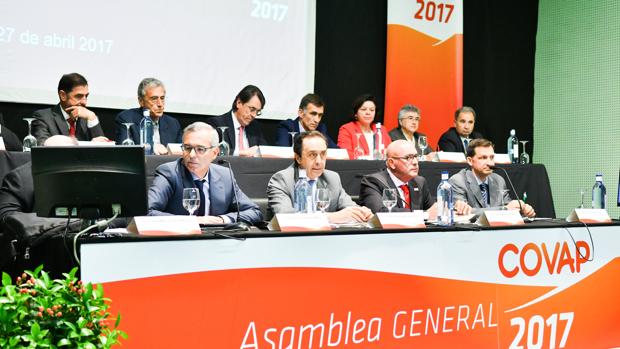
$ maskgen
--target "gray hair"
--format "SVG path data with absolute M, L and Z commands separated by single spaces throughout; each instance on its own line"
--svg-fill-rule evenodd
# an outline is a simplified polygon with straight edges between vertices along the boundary
M 405 104 L 400 110 L 398 114 L 398 119 L 400 120 L 405 118 L 405 113 L 409 112 L 413 112 L 418 114 L 419 115 L 420 115 L 420 111 L 418 107 L 415 106 L 410 104 Z
M 209 132 L 209 136 L 211 141 L 210 146 L 215 146 L 219 144 L 219 137 L 217 131 L 210 125 L 204 122 L 194 122 L 186 127 L 183 131 L 183 137 L 188 133 L 203 131 Z
M 155 78 L 144 78 L 140 83 L 138 87 L 138 96 L 139 100 L 144 98 L 146 94 L 146 90 L 150 88 L 161 87 L 165 88 L 164 84 L 159 80 Z

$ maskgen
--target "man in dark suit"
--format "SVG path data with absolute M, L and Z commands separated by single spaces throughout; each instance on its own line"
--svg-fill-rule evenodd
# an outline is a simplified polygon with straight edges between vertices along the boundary
M 258 149 L 257 145 L 267 145 L 259 124 L 254 121 L 256 117 L 260 116 L 265 104 L 265 98 L 261 90 L 257 87 L 252 85 L 247 85 L 237 95 L 232 105 L 232 111 L 219 116 L 209 118 L 205 121 L 215 128 L 226 126 L 227 129 L 223 139 L 230 145 L 230 155 L 235 155 L 249 157 L 256 156 Z M 222 134 L 219 128 L 218 133 Z
M 384 189 L 390 188 L 397 189 L 398 195 L 397 205 L 391 211 L 396 212 L 403 212 L 415 210 L 428 210 L 430 220 L 436 218 L 436 205 L 424 177 L 418 175 L 419 168 L 416 149 L 411 142 L 404 140 L 398 140 L 391 143 L 387 149 L 386 169 L 363 177 L 361 181 L 360 194 L 360 202 L 375 212 L 385 212 L 389 211 L 383 204 L 382 194 Z M 460 214 L 468 214 L 469 210 L 466 205 L 461 207 Z
M 153 124 L 154 155 L 160 155 L 167 154 L 167 147 L 168 143 L 182 143 L 182 132 L 180 124 L 175 118 L 164 114 L 166 90 L 164 84 L 160 80 L 153 78 L 145 78 L 140 83 L 138 89 L 138 100 L 140 107 L 126 110 L 121 112 L 117 115 L 115 120 L 116 126 L 116 144 L 121 144 L 127 137 L 127 127 L 122 123 L 134 123 L 130 128 L 130 137 L 135 144 L 140 144 L 140 123 L 143 118 L 144 111 L 148 111 Z
M 328 148 L 339 148 L 328 134 L 326 125 L 320 122 L 324 114 L 325 105 L 321 97 L 315 94 L 307 94 L 301 100 L 298 111 L 298 116 L 295 120 L 289 119 L 280 122 L 276 131 L 276 146 L 292 146 L 292 140 L 289 132 L 295 132 L 298 134 L 305 131 L 312 131 L 316 130 L 320 132 L 326 137 L 328 144 Z
M 229 169 L 212 163 L 218 153 L 218 134 L 208 123 L 196 122 L 185 128 L 183 135 L 183 157 L 176 161 L 166 163 L 159 166 L 156 171 L 154 181 L 148 192 L 149 210 L 149 215 L 185 215 L 189 213 L 183 206 L 183 188 L 198 188 L 201 194 L 200 208 L 195 212 L 202 224 L 216 224 L 237 222 L 237 211 L 239 211 L 239 220 L 252 225 L 262 221 L 262 214 L 259 208 L 239 189 L 235 180 L 231 177 Z M 233 189 L 237 192 L 236 197 Z
M 50 137 L 56 135 L 62 135 L 74 137 L 80 141 L 109 141 L 105 136 L 98 119 L 95 113 L 86 108 L 89 91 L 88 82 L 83 76 L 77 73 L 73 73 L 63 75 L 59 82 L 58 88 L 59 104 L 52 107 L 35 111 L 33 115 L 35 119 L 32 123 L 32 134 L 37 140 L 39 145 L 44 144 L 45 140 Z
M 406 140 L 411 142 L 415 145 L 417 153 L 420 154 L 425 155 L 427 160 L 431 160 L 434 156 L 433 148 L 427 143 L 427 147 L 422 151 L 419 142 L 420 137 L 424 137 L 426 140 L 426 135 L 417 131 L 421 120 L 420 109 L 410 104 L 406 104 L 399 110 L 398 117 L 399 126 L 391 130 L 389 134 L 392 141 L 399 140 Z
M 442 134 L 438 142 L 438 148 L 443 151 L 450 152 L 459 152 L 466 153 L 467 145 L 472 139 L 482 138 L 482 134 L 474 130 L 476 114 L 474 109 L 464 105 L 455 112 L 455 126 L 450 128 L 449 130 Z
M 469 143 L 467 151 L 467 161 L 472 169 L 463 169 L 449 179 L 450 184 L 453 186 L 455 200 L 466 201 L 479 214 L 481 210 L 488 209 L 520 209 L 519 201 L 511 199 L 504 179 L 500 176 L 494 173 L 490 166 L 494 166 L 494 147 L 493 143 L 485 139 L 475 139 Z M 522 214 L 528 217 L 535 217 L 535 211 L 531 206 L 521 201 Z
M 4 150 L 11 151 L 21 151 L 23 150 L 21 141 L 19 139 L 12 131 L 0 123 L 0 139 L 1 137 L 4 146 Z M 1 114 L 0 117 L 1 120 Z

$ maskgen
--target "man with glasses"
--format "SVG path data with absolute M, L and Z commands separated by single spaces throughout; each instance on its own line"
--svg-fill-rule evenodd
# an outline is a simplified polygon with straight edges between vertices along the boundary
M 294 186 L 299 177 L 299 171 L 304 170 L 314 193 L 319 188 L 326 188 L 329 192 L 329 205 L 325 210 L 328 220 L 333 223 L 366 222 L 373 216 L 368 208 L 358 206 L 343 189 L 338 173 L 325 169 L 327 149 L 327 141 L 324 135 L 316 130 L 302 133 L 295 138 L 294 146 L 295 160 L 289 167 L 274 174 L 269 181 L 267 191 L 269 208 L 272 213 L 294 213 Z
M 55 135 L 63 135 L 73 137 L 80 141 L 98 141 L 102 142 L 109 141 L 105 136 L 96 114 L 90 110 L 86 108 L 89 92 L 88 82 L 83 76 L 77 73 L 64 74 L 59 81 L 58 88 L 59 104 L 52 107 L 35 111 L 33 115 L 35 119 L 32 123 L 32 134 L 36 138 L 39 145 L 43 145 L 46 139 Z
M 321 97 L 316 94 L 309 93 L 304 96 L 301 101 L 299 106 L 297 118 L 284 120 L 278 125 L 276 132 L 276 146 L 292 146 L 292 141 L 291 132 L 299 133 L 307 131 L 312 131 L 317 130 L 325 136 L 328 142 L 328 148 L 338 148 L 337 144 L 334 142 L 328 134 L 326 125 L 321 122 L 325 109 L 325 105 Z
M 391 143 L 387 148 L 386 153 L 387 157 L 386 164 L 387 169 L 364 176 L 361 181 L 360 194 L 360 202 L 374 212 L 388 212 L 388 208 L 383 205 L 382 193 L 384 189 L 393 188 L 398 190 L 398 196 L 397 204 L 391 212 L 403 212 L 417 210 L 427 210 L 431 219 L 436 218 L 436 205 L 424 177 L 418 175 L 419 168 L 416 149 L 412 143 L 404 140 L 398 140 Z M 456 213 L 469 214 L 468 205 L 460 205 L 461 211 Z
M 262 214 L 259 209 L 240 189 L 227 168 L 212 163 L 218 153 L 218 134 L 208 123 L 196 122 L 185 128 L 182 141 L 183 155 L 181 159 L 160 165 L 155 172 L 155 177 L 148 194 L 149 208 L 149 215 L 186 215 L 190 213 L 182 206 L 183 188 L 198 188 L 201 197 L 200 206 L 195 213 L 199 218 L 200 224 L 217 224 L 237 222 L 237 211 L 239 215 L 239 220 L 252 225 L 262 221 Z M 234 189 L 237 193 L 238 202 L 236 202 Z
M 424 155 L 430 160 L 434 155 L 432 147 L 427 143 L 427 146 L 423 152 L 419 145 L 420 136 L 426 138 L 425 134 L 418 132 L 419 125 L 421 120 L 420 109 L 410 104 L 406 104 L 399 110 L 398 117 L 399 127 L 392 129 L 389 134 L 392 141 L 399 140 L 406 140 L 413 143 L 415 145 L 417 153 Z
M 208 118 L 206 122 L 215 128 L 223 126 L 227 127 L 224 139 L 231 147 L 230 151 L 232 155 L 248 157 L 252 157 L 256 155 L 258 150 L 258 145 L 267 145 L 259 124 L 253 120 L 260 116 L 265 105 L 265 98 L 261 90 L 258 87 L 251 85 L 246 86 L 238 93 L 233 102 L 231 111 L 225 114 L 215 117 Z M 221 133 L 220 128 L 217 132 Z

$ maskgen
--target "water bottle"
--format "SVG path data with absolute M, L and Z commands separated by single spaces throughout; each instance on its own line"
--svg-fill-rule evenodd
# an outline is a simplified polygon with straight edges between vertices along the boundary
M 518 138 L 517 140 L 515 129 L 511 129 L 510 131 L 510 135 L 507 141 L 507 151 L 509 158 L 512 163 L 518 163 L 519 157 L 519 148 L 518 143 L 519 145 Z
M 599 209 L 606 209 L 606 188 L 603 182 L 603 177 L 602 173 L 597 173 L 595 177 L 596 181 L 592 189 L 592 208 Z
M 376 131 L 374 135 L 374 143 L 373 158 L 376 160 L 385 160 L 384 156 L 385 148 L 382 137 L 381 123 L 377 123 L 376 126 Z
M 150 117 L 150 111 L 146 108 L 143 112 L 143 117 L 140 123 L 140 145 L 144 145 L 144 150 L 146 155 L 153 155 L 153 125 L 152 121 Z
M 313 213 L 312 194 L 311 187 L 306 177 L 306 171 L 300 168 L 299 173 L 299 177 L 294 187 L 294 204 L 295 212 L 300 213 Z
M 454 205 L 453 198 L 453 189 L 451 185 L 448 180 L 448 171 L 442 171 L 441 176 L 441 181 L 437 189 L 437 219 L 438 225 L 445 226 L 450 226 L 454 224 L 453 209 Z

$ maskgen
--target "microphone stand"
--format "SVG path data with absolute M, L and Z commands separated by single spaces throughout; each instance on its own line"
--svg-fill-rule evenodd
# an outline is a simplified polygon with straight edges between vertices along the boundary
M 504 168 L 496 166 L 490 166 L 488 167 L 494 170 L 499 170 L 503 171 L 507 179 L 511 189 L 516 197 L 519 205 L 520 210 L 520 214 L 523 215 L 523 208 L 517 192 L 507 172 Z
M 233 175 L 232 166 L 230 162 L 224 159 L 220 159 L 216 162 L 219 164 L 228 164 L 229 174 L 231 179 L 231 183 L 236 205 L 236 222 L 228 224 L 224 227 L 224 230 L 246 231 L 250 230 L 249 229 L 248 225 L 240 220 L 240 212 L 239 201 L 237 191 L 237 187 L 235 184 L 234 176 Z

